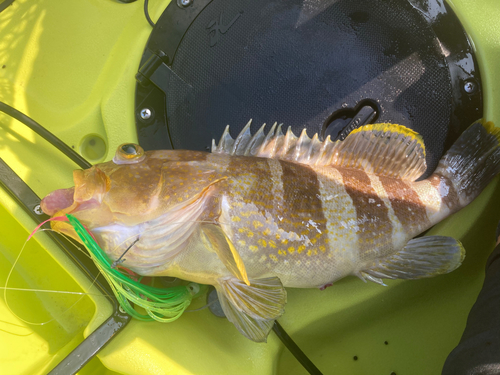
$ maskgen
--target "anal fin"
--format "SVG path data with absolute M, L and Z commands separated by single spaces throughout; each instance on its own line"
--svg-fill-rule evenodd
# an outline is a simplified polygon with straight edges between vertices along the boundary
M 381 278 L 396 279 L 418 279 L 431 277 L 451 272 L 460 266 L 465 256 L 465 250 L 460 242 L 450 237 L 440 236 L 425 236 L 410 240 L 402 250 L 393 255 L 383 259 L 378 260 L 360 272 L 360 277 L 382 284 Z

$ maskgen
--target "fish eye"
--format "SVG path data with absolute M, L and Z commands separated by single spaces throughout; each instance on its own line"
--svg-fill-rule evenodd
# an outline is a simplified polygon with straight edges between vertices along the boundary
M 121 146 L 121 149 L 125 154 L 130 155 L 137 155 L 137 150 L 136 145 L 132 144 L 123 144 L 125 145 Z
M 134 144 L 130 143 L 126 143 L 119 146 L 113 159 L 114 164 L 130 164 L 137 163 L 145 159 L 145 153 L 141 146 Z

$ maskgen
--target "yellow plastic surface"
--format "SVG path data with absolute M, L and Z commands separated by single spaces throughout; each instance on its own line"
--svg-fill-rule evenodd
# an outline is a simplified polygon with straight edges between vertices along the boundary
M 113 0 L 16 0 L 0 17 L 0 99 L 29 115 L 94 162 L 109 160 L 118 144 L 136 141 L 134 125 L 134 77 L 151 28 L 143 16 L 143 0 L 126 5 Z M 500 217 L 500 187 L 498 177 L 471 205 L 432 229 L 431 234 L 449 235 L 461 240 L 468 252 L 464 264 L 451 274 L 430 279 L 414 281 L 389 281 L 386 288 L 373 284 L 365 284 L 355 278 L 346 278 L 325 291 L 289 289 L 285 315 L 280 320 L 282 325 L 325 374 L 388 374 L 406 375 L 439 374 L 447 355 L 459 340 L 469 311 L 482 284 L 485 261 L 493 246 L 494 229 Z M 43 327 L 26 324 L 10 313 L 0 297 L 0 372 L 11 374 L 44 374 L 64 357 L 111 313 L 111 307 L 78 269 L 43 233 L 30 240 L 8 286 L 92 292 L 66 311 L 80 296 L 8 291 L 8 301 L 15 313 L 23 319 L 38 322 L 56 319 Z M 203 310 L 186 313 L 172 324 L 131 322 L 80 374 L 307 374 L 272 333 L 267 344 L 256 344 L 241 336 L 230 323 Z M 0 155 L 41 197 L 55 189 L 71 186 L 74 164 L 30 130 L 0 113 Z M 475 46 L 482 76 L 486 118 L 500 125 L 500 7 L 497 0 L 453 0 L 448 2 L 458 15 Z M 0 287 L 4 283 L 12 263 L 35 224 L 5 192 L 0 190 Z M 151 17 L 156 20 L 168 4 L 168 0 L 150 0 Z M 194 303 L 193 309 L 204 304 L 201 299 Z

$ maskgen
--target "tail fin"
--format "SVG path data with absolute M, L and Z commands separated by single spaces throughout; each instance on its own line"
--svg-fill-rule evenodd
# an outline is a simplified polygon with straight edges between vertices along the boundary
M 440 161 L 435 173 L 450 180 L 453 184 L 460 200 L 461 205 L 464 206 L 477 197 L 488 184 L 500 171 L 500 128 L 496 128 L 492 122 L 486 122 L 480 121 L 473 124 L 466 130 L 462 134 Z

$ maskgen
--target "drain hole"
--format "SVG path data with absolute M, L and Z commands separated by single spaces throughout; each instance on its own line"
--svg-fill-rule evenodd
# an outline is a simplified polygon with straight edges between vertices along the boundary
M 343 109 L 336 112 L 329 121 L 323 129 L 322 139 L 326 139 L 329 135 L 333 142 L 338 139 L 340 134 L 351 122 L 356 113 L 353 109 Z
M 321 135 L 323 140 L 330 135 L 331 141 L 344 140 L 351 131 L 361 126 L 374 122 L 378 116 L 379 110 L 375 101 L 370 99 L 361 101 L 355 108 L 343 108 L 333 113 L 323 126 Z

